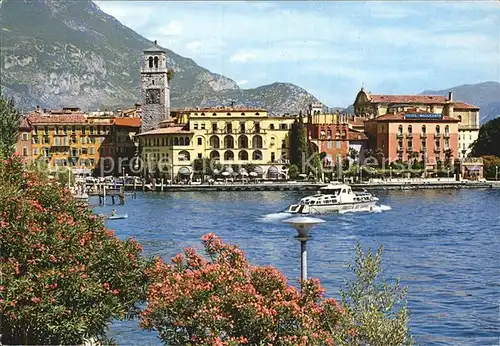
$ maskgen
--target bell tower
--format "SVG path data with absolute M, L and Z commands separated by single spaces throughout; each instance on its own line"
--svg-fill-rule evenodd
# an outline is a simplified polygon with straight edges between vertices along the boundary
M 159 127 L 161 121 L 170 119 L 170 85 L 169 87 L 166 53 L 162 48 L 157 45 L 157 41 L 154 41 L 154 45 L 144 51 L 143 58 L 143 65 L 141 69 L 141 85 L 142 107 L 142 121 L 141 132 L 145 132 Z

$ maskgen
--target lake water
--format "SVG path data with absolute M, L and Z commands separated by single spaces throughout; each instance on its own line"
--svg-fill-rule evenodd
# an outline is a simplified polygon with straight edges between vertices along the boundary
M 500 210 L 500 190 L 425 190 L 417 191 L 376 192 L 382 206 L 376 213 L 351 213 L 322 216 L 327 222 L 315 227 L 312 232 L 313 238 L 308 244 L 308 274 L 321 280 L 329 296 L 338 297 L 345 277 L 351 277 L 347 264 L 352 263 L 356 241 L 360 241 L 364 249 L 384 244 L 383 275 L 389 280 L 400 276 L 402 284 L 409 286 L 407 298 L 411 312 L 411 330 L 418 343 L 424 345 L 500 345 L 500 262 L 499 258 Z M 305 194 L 296 192 L 187 192 L 183 193 L 137 193 L 137 199 L 128 199 L 125 205 L 115 207 L 118 213 L 128 213 L 128 219 L 108 221 L 108 225 L 121 238 L 135 236 L 143 246 L 146 254 L 160 255 L 167 259 L 182 251 L 185 246 L 202 249 L 200 237 L 207 232 L 214 232 L 227 242 L 239 245 L 254 264 L 277 266 L 294 285 L 300 274 L 300 244 L 294 239 L 295 231 L 282 222 L 286 215 L 278 212 Z M 160 345 L 155 333 L 140 330 L 137 321 L 114 322 L 109 333 L 120 345 L 133 344 Z M 98 213 L 111 211 L 112 206 L 94 208 Z

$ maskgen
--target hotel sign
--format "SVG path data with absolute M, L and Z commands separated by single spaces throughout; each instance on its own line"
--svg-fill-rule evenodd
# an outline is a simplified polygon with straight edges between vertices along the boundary
M 441 119 L 442 117 L 442 115 L 441 114 L 431 113 L 409 113 L 405 114 L 405 119 Z

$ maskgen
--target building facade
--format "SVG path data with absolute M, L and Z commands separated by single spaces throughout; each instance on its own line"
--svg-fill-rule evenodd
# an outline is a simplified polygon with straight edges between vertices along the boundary
M 32 154 L 31 133 L 31 127 L 27 118 L 23 117 L 21 120 L 19 128 L 19 133 L 15 148 L 15 152 L 26 160 L 30 159 Z
M 192 166 L 194 159 L 209 159 L 223 166 L 245 166 L 250 164 L 255 166 L 254 170 L 258 175 L 266 177 L 277 177 L 287 171 L 285 166 L 289 161 L 289 133 L 295 117 L 269 117 L 266 111 L 259 109 L 225 108 L 215 108 L 184 110 L 172 112 L 172 120 L 163 122 L 158 129 L 139 134 L 142 158 L 146 165 L 144 169 L 153 170 L 157 167 L 167 178 L 176 179 L 191 177 L 194 172 Z
M 365 145 L 367 138 L 364 133 L 354 130 L 350 126 L 348 116 L 339 114 L 323 114 L 318 112 L 309 114 L 306 126 L 308 138 L 313 145 L 317 147 L 318 152 L 326 155 L 323 161 L 323 167 L 332 167 L 338 165 L 341 160 L 350 157 L 350 153 L 354 150 L 357 152 L 356 159 L 361 159 L 363 151 L 367 147 Z
M 429 113 L 418 109 L 414 109 L 396 113 L 383 115 L 365 122 L 365 132 L 371 141 L 371 147 L 380 149 L 388 163 L 393 162 L 409 162 L 415 160 L 424 162 L 427 169 L 435 169 L 448 158 L 452 163 L 458 152 L 458 126 L 459 120 L 439 113 Z

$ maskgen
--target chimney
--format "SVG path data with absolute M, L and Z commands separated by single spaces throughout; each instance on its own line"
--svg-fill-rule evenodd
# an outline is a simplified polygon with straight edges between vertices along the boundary
M 448 95 L 448 99 L 449 101 L 453 102 L 453 92 L 450 91 Z

